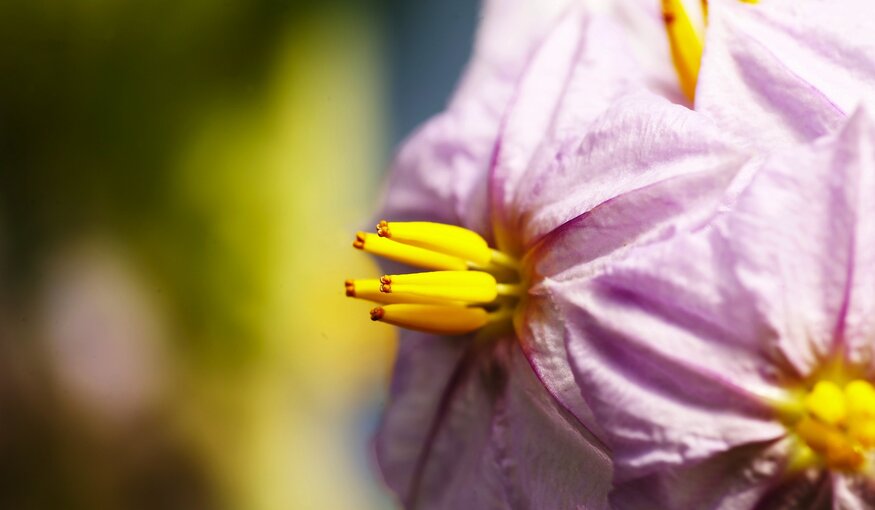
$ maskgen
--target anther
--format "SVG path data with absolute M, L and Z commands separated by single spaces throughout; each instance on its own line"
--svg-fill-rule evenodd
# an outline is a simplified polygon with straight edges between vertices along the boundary
M 388 222 L 385 220 L 381 220 L 376 227 L 377 232 L 380 237 L 391 238 L 391 235 Z
M 467 270 L 467 265 L 465 261 L 457 257 L 437 252 L 424 248 L 401 243 L 369 233 L 359 232 L 353 244 L 355 248 L 398 262 L 426 269 L 439 270 Z
M 384 310 L 382 307 L 378 307 L 373 309 L 370 311 L 370 316 L 372 321 L 378 321 L 383 318 L 384 314 Z
M 499 294 L 506 295 L 513 295 L 517 292 L 518 286 L 509 284 L 498 284 L 493 276 L 487 273 L 476 271 L 437 271 L 433 272 L 396 275 L 386 275 L 379 280 L 383 282 L 380 287 L 381 292 L 402 295 L 406 295 L 472 303 L 488 303 L 494 301 Z
M 346 280 L 345 285 L 345 292 L 348 297 L 367 300 L 383 304 L 410 303 L 423 304 L 439 304 L 451 306 L 461 306 L 466 303 L 434 297 L 385 293 L 381 289 L 382 284 L 376 279 L 360 279 L 358 280 Z
M 486 266 L 492 258 L 492 251 L 485 240 L 479 234 L 459 226 L 428 222 L 389 222 L 382 220 L 377 226 L 377 233 L 380 237 L 409 245 L 416 246 L 466 260 L 481 266 Z
M 384 275 L 378 279 L 345 280 L 346 296 L 373 301 L 384 305 L 371 310 L 371 319 L 406 328 L 439 334 L 452 335 L 469 333 L 488 326 L 485 335 L 496 334 L 496 328 L 503 328 L 511 324 L 516 302 L 523 292 L 519 279 L 519 261 L 491 248 L 479 234 L 461 227 L 428 222 L 406 222 L 390 223 L 384 220 L 376 225 L 376 234 L 358 232 L 352 246 L 366 252 L 409 265 L 431 270 L 427 272 L 391 275 Z
M 372 309 L 371 314 L 371 320 L 380 321 L 397 326 L 431 333 L 447 335 L 459 335 L 469 333 L 479 329 L 490 322 L 490 314 L 482 308 L 476 307 L 462 307 L 435 305 L 407 304 L 392 304 Z
M 365 233 L 361 232 L 357 232 L 356 238 L 353 242 L 353 247 L 357 249 L 364 249 L 366 236 L 365 238 Z

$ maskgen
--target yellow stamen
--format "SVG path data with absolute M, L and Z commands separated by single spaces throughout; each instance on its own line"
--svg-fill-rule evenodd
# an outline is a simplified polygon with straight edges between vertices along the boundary
M 831 381 L 819 381 L 805 399 L 805 405 L 808 412 L 815 416 L 824 423 L 831 425 L 835 425 L 844 420 L 846 415 L 845 397 L 841 388 L 835 383 Z
M 434 305 L 412 304 L 392 304 L 376 308 L 371 311 L 371 319 L 375 321 L 381 321 L 401 327 L 437 334 L 448 335 L 459 335 L 468 333 L 478 330 L 490 322 L 490 315 L 485 309 L 478 307 L 461 307 Z
M 379 279 L 350 279 L 345 282 L 346 296 L 371 301 L 384 304 L 407 303 L 430 304 L 437 304 L 459 306 L 464 306 L 466 303 L 445 300 L 443 299 L 409 295 L 388 294 L 380 290 L 382 283 Z
M 854 380 L 847 384 L 844 391 L 849 423 L 849 434 L 863 446 L 867 448 L 875 447 L 875 388 L 865 380 Z
M 483 286 L 494 286 L 497 280 L 490 274 L 478 271 L 434 271 L 432 272 L 390 275 L 385 275 L 379 279 L 384 284 L 423 285 L 450 286 L 468 286 L 472 287 Z
M 480 330 L 477 338 L 494 338 L 505 335 L 511 330 L 515 307 L 524 292 L 520 283 L 520 265 L 515 259 L 491 248 L 479 234 L 457 226 L 425 222 L 410 222 L 390 223 L 383 220 L 377 227 L 378 234 L 358 233 L 354 244 L 356 248 L 400 262 L 434 270 L 430 272 L 384 275 L 380 279 L 346 280 L 345 287 L 348 296 L 371 300 L 386 305 L 372 310 L 371 318 L 402 327 L 439 334 L 462 334 Z
M 691 21 L 681 0 L 662 0 L 662 11 L 670 46 L 672 59 L 680 82 L 681 89 L 690 101 L 694 100 L 696 86 L 702 54 L 702 41 Z
M 875 388 L 867 381 L 857 379 L 852 381 L 846 385 L 844 392 L 847 405 L 847 413 L 854 418 L 864 417 L 875 418 Z
M 495 285 L 488 287 L 436 286 L 432 285 L 385 284 L 381 286 L 381 292 L 403 296 L 436 298 L 440 299 L 461 301 L 469 303 L 489 303 L 495 300 L 497 296 L 497 291 Z
M 857 379 L 842 386 L 830 379 L 825 379 L 817 382 L 814 386 L 801 400 L 806 413 L 793 424 L 793 429 L 801 441 L 800 452 L 809 449 L 815 454 L 815 458 L 830 468 L 843 471 L 859 471 L 867 465 L 867 457 L 871 448 L 875 447 L 875 389 L 869 382 Z M 801 458 L 810 460 L 811 454 L 803 454 Z
M 377 225 L 377 232 L 379 236 L 404 244 L 416 246 L 469 261 L 480 266 L 486 266 L 492 258 L 492 251 L 485 240 L 478 234 L 462 227 L 430 222 L 388 222 L 384 220 Z
M 795 429 L 798 434 L 813 451 L 820 453 L 824 453 L 827 448 L 829 440 L 829 436 L 837 432 L 831 427 L 818 421 L 811 417 L 806 416 L 797 424 Z
M 398 262 L 425 269 L 440 270 L 467 270 L 467 263 L 460 258 L 436 252 L 423 248 L 397 242 L 369 233 L 359 232 L 353 244 L 355 248 Z
M 495 300 L 499 295 L 514 296 L 519 296 L 521 290 L 519 285 L 498 283 L 493 275 L 484 272 L 474 271 L 463 272 L 443 271 L 397 275 L 385 275 L 379 280 L 383 283 L 380 288 L 381 292 L 397 295 L 405 295 L 434 298 L 472 303 L 489 303 Z

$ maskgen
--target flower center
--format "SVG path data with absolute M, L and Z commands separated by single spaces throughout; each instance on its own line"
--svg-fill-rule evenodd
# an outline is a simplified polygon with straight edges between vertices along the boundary
M 407 265 L 432 270 L 427 272 L 385 275 L 378 279 L 352 279 L 345 282 L 347 296 L 373 301 L 382 305 L 371 310 L 371 319 L 410 329 L 439 334 L 454 335 L 470 333 L 494 325 L 505 325 L 509 323 L 523 290 L 520 283 L 519 264 L 515 259 L 490 247 L 479 234 L 458 226 L 428 222 L 393 222 L 381 221 L 377 226 L 377 234 L 359 232 L 353 244 L 355 248 Z
M 844 471 L 859 471 L 867 466 L 868 454 L 875 445 L 875 388 L 865 380 L 855 379 L 842 386 L 830 380 L 820 380 L 805 394 L 802 400 L 804 412 L 793 426 L 793 430 L 809 452 L 829 468 Z

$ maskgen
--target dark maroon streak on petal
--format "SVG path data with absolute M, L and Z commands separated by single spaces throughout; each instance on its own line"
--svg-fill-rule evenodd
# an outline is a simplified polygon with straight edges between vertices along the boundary
M 404 502 L 405 508 L 413 510 L 417 507 L 421 483 L 429 460 L 432 447 L 449 412 L 454 397 L 470 375 L 478 357 L 484 352 L 483 345 L 472 342 L 456 365 L 442 393 L 438 408 L 431 423 L 425 440 L 415 465 L 413 475 Z M 442 341 L 435 337 L 434 341 Z
M 753 510 L 795 510 L 799 509 L 812 510 L 830 510 L 833 506 L 833 498 L 832 483 L 829 472 L 824 470 L 813 476 L 806 472 L 802 472 L 788 478 L 781 476 L 774 480 L 772 486 L 757 502 Z

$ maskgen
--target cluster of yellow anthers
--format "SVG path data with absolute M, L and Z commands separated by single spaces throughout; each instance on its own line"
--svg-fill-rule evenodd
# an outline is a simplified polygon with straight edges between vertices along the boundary
M 804 412 L 795 424 L 793 429 L 803 444 L 803 448 L 810 448 L 810 458 L 820 460 L 829 468 L 846 471 L 859 471 L 869 468 L 867 454 L 875 445 L 875 388 L 865 380 L 855 379 L 842 386 L 835 382 L 828 380 L 820 380 L 803 398 Z
M 449 335 L 470 333 L 490 325 L 509 322 L 522 292 L 519 275 L 519 264 L 515 259 L 489 247 L 485 239 L 475 232 L 458 226 L 428 222 L 392 222 L 382 221 L 377 225 L 376 234 L 359 232 L 353 244 L 355 248 L 407 265 L 428 270 L 428 272 L 388 275 L 375 279 L 346 280 L 345 284 L 347 296 L 373 301 L 382 305 L 371 310 L 371 319 L 410 329 Z

